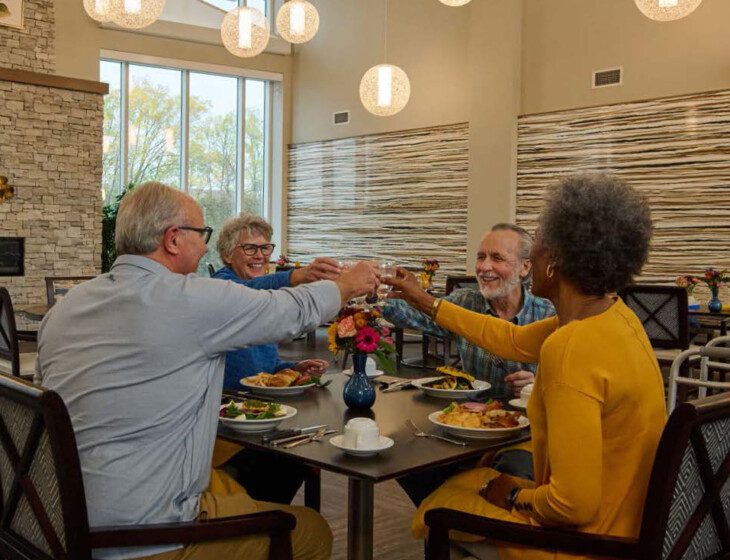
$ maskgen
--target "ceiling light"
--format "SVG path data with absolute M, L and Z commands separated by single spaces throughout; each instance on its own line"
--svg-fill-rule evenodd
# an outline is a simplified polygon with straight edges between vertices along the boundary
M 362 78 L 359 91 L 361 100 L 365 108 L 371 113 L 377 116 L 391 116 L 402 110 L 409 101 L 410 93 L 410 82 L 405 72 L 397 66 L 389 64 L 380 64 L 369 69 Z
M 95 20 L 103 23 L 112 21 L 113 17 L 113 13 L 111 9 L 110 0 L 84 0 L 83 5 L 88 15 Z
M 263 52 L 268 43 L 270 35 L 270 27 L 267 19 L 259 9 L 244 6 L 235 8 L 228 12 L 224 18 L 221 28 L 221 35 L 223 43 L 227 50 L 238 57 L 253 57 Z
M 276 25 L 279 35 L 287 41 L 291 43 L 301 44 L 311 40 L 317 32 L 319 25 L 319 15 L 317 10 L 308 0 L 290 0 L 282 5 L 277 14 L 276 19 Z
M 676 20 L 685 17 L 690 14 L 700 5 L 702 0 L 635 0 L 636 5 L 642 13 L 650 19 L 663 22 Z
M 472 0 L 440 0 L 442 3 L 448 6 L 457 7 L 465 5 L 471 1 Z
M 110 9 L 113 22 L 123 27 L 136 29 L 146 27 L 155 22 L 161 15 L 165 4 L 165 0 L 107 0 L 110 4 Z

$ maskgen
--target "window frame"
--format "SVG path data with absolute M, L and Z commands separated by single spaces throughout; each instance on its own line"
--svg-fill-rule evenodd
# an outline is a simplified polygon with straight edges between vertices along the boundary
M 282 217 L 273 218 L 274 208 L 281 206 L 276 202 L 282 198 L 283 186 L 280 173 L 275 173 L 275 167 L 283 164 L 283 117 L 275 118 L 276 110 L 283 114 L 283 104 L 280 96 L 275 96 L 274 91 L 282 87 L 284 77 L 280 73 L 173 59 L 101 49 L 100 62 L 120 63 L 121 74 L 120 93 L 120 152 L 119 156 L 120 174 L 120 190 L 128 184 L 128 171 L 129 141 L 128 128 L 129 104 L 128 93 L 130 64 L 181 71 L 181 115 L 180 190 L 189 193 L 189 140 L 190 118 L 188 109 L 191 72 L 238 78 L 237 125 L 237 165 L 235 201 L 237 215 L 241 211 L 245 172 L 245 153 L 244 146 L 246 117 L 245 112 L 246 79 L 265 81 L 264 110 L 264 173 L 261 212 L 263 217 L 273 225 L 276 239 L 281 237 Z

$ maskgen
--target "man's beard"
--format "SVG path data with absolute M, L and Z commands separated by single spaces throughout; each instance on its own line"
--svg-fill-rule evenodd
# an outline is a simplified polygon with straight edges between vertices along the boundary
M 506 279 L 503 279 L 499 288 L 494 289 L 487 285 L 483 285 L 479 284 L 479 288 L 481 293 L 485 299 L 492 300 L 497 299 L 503 299 L 509 296 L 516 286 L 521 285 L 521 279 L 518 270 L 515 270 L 511 276 Z

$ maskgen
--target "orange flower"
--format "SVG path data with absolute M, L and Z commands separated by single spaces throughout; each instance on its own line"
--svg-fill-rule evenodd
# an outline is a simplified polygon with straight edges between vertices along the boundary
M 357 332 L 354 320 L 352 316 L 348 316 L 339 321 L 337 328 L 337 333 L 340 338 L 345 338 L 355 336 Z
M 363 313 L 359 312 L 354 315 L 354 323 L 356 328 L 359 329 L 363 328 L 363 327 L 367 326 L 368 322 L 367 319 Z

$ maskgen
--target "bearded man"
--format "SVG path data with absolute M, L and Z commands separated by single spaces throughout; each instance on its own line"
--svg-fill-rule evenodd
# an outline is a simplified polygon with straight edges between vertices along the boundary
M 528 289 L 531 267 L 529 257 L 532 241 L 530 234 L 521 227 L 507 223 L 498 223 L 482 236 L 476 258 L 475 273 L 479 289 L 467 288 L 454 291 L 443 299 L 475 312 L 487 314 L 507 320 L 519 325 L 524 325 L 555 314 L 552 304 L 547 300 L 533 296 Z M 449 336 L 456 342 L 463 370 L 491 384 L 491 396 L 500 399 L 518 397 L 523 386 L 534 381 L 535 364 L 515 362 L 504 360 L 474 345 L 465 339 L 438 326 L 426 315 L 414 309 L 402 300 L 389 300 L 384 310 L 384 317 L 396 326 L 415 329 L 443 336 Z

